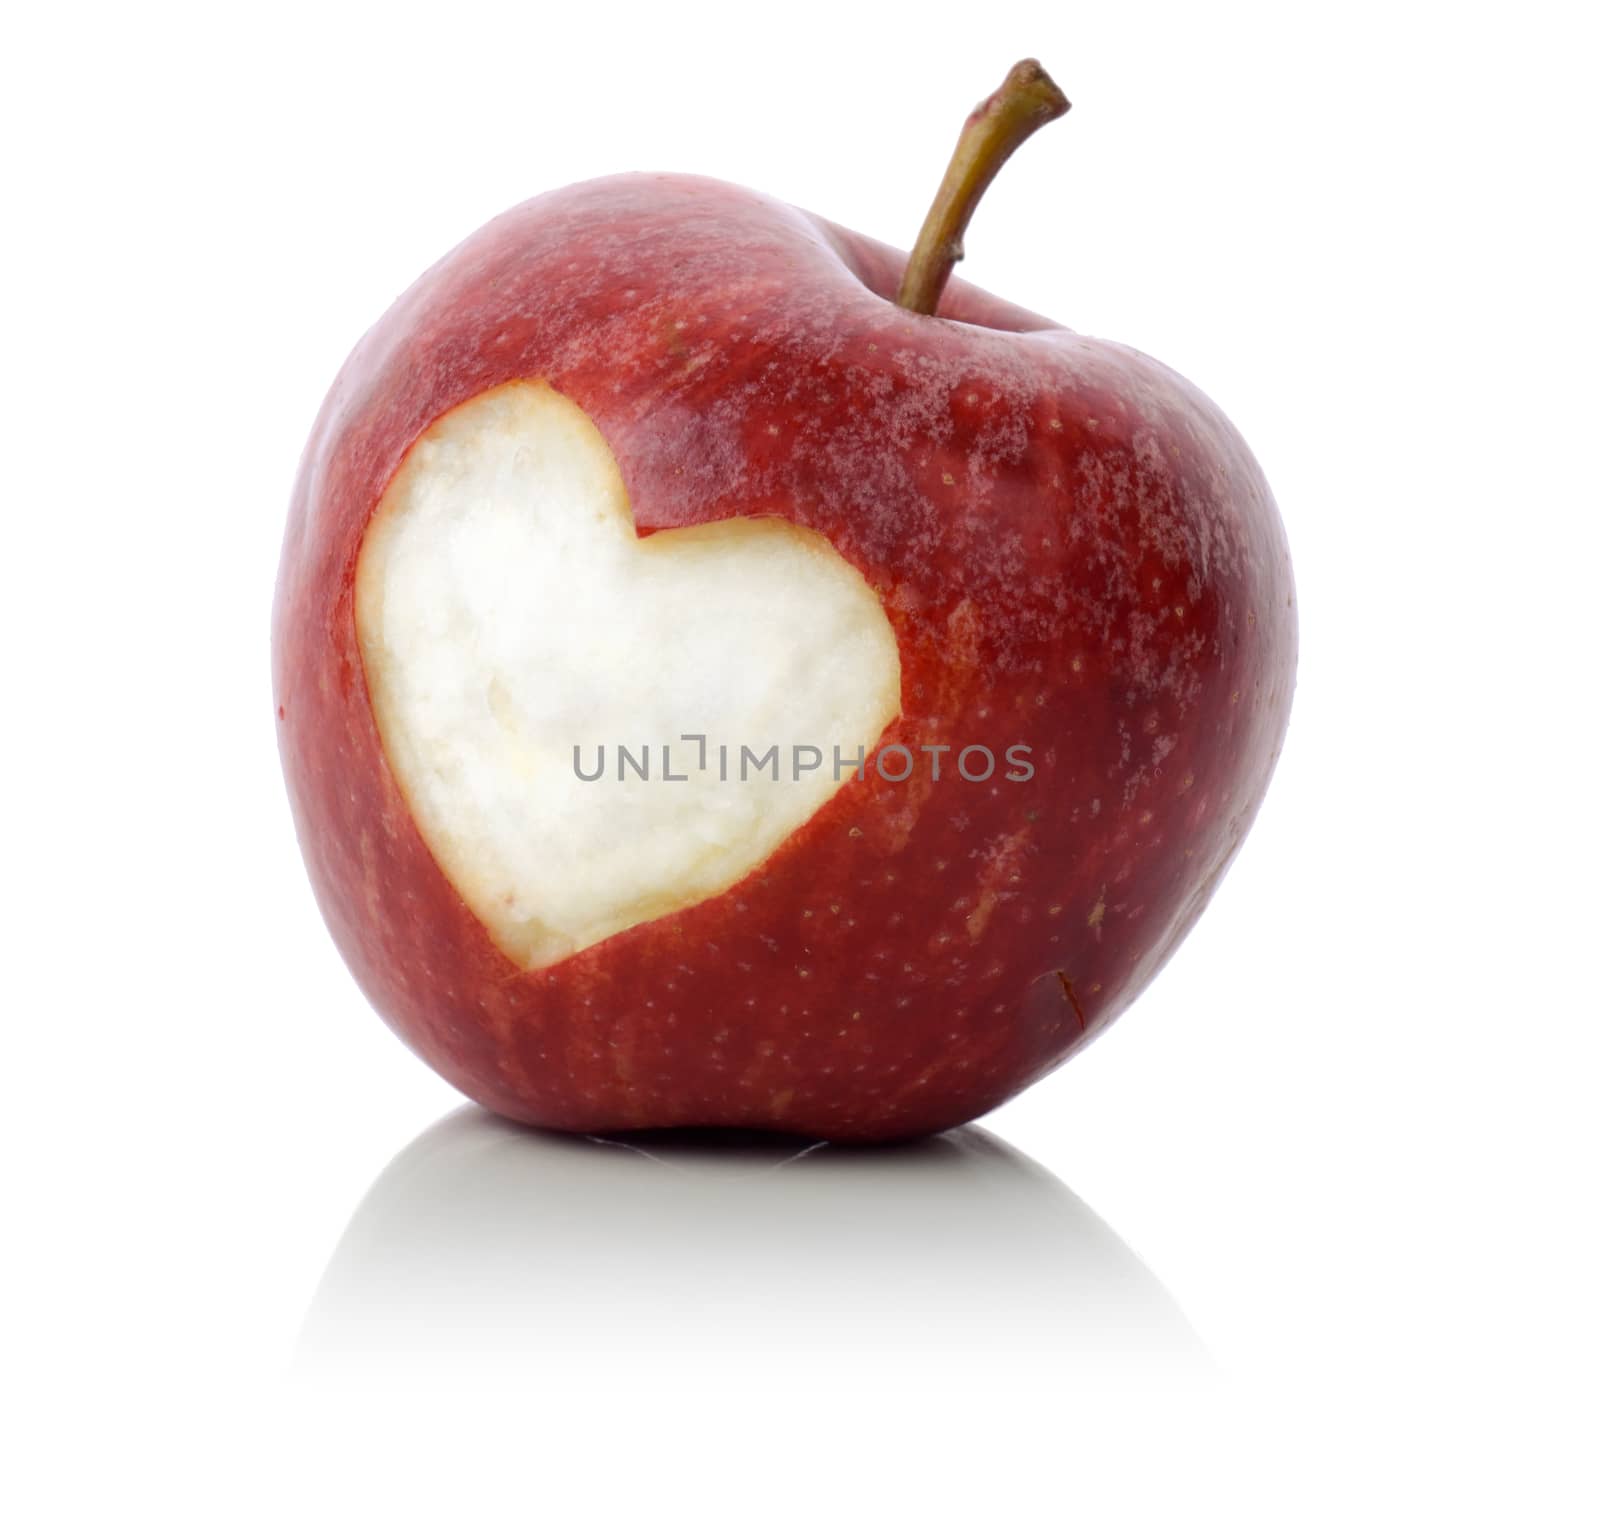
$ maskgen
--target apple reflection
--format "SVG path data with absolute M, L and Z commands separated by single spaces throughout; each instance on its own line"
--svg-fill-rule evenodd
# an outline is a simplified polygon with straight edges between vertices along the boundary
M 297 1367 L 315 1373 L 390 1369 L 407 1358 L 512 1367 L 555 1359 L 634 1361 L 653 1352 L 727 1356 L 818 1355 L 879 1363 L 975 1353 L 988 1360 L 1050 1354 L 1050 1369 L 1097 1384 L 1116 1372 L 1206 1374 L 1207 1357 L 1165 1290 L 1122 1241 L 1048 1171 L 977 1127 L 897 1148 L 854 1150 L 788 1140 L 706 1135 L 597 1140 L 538 1134 L 466 1107 L 427 1130 L 392 1161 L 356 1210 L 321 1281 L 303 1329 Z

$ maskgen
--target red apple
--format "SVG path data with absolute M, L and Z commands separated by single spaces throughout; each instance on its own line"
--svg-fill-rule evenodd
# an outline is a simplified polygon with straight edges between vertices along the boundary
M 322 407 L 296 483 L 275 605 L 274 661 L 281 750 L 300 839 L 323 914 L 357 981 L 395 1030 L 442 1075 L 493 1111 L 543 1127 L 589 1131 L 693 1125 L 768 1128 L 857 1142 L 923 1135 L 979 1116 L 1062 1062 L 1132 1001 L 1195 923 L 1262 801 L 1287 723 L 1297 649 L 1290 562 L 1274 500 L 1242 438 L 1196 388 L 1142 353 L 1068 330 L 948 277 L 971 206 L 1008 151 L 1065 102 L 1033 64 L 975 112 L 913 258 L 751 191 L 699 178 L 629 174 L 533 199 L 492 222 L 424 275 L 357 346 Z M 781 772 L 740 768 L 776 744 Z

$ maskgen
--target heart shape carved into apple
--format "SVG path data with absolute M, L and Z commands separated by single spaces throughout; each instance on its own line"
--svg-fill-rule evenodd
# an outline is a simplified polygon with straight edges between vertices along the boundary
M 756 867 L 857 773 L 833 760 L 872 750 L 901 707 L 897 641 L 875 593 L 821 535 L 777 519 L 739 519 L 637 536 L 621 474 L 604 438 L 580 407 L 541 381 L 514 381 L 479 395 L 436 420 L 415 443 L 383 496 L 362 544 L 356 579 L 356 624 L 371 700 L 387 759 L 435 860 L 502 950 L 525 968 L 545 967 L 621 931 L 720 894 Z M 820 749 L 820 765 L 796 769 L 794 752 Z M 776 746 L 776 763 L 753 765 Z

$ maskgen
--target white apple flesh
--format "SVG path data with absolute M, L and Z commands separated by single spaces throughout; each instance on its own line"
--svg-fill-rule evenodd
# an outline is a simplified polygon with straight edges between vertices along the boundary
M 446 413 L 419 438 L 384 495 L 366 535 L 357 570 L 355 616 L 372 703 L 387 758 L 439 865 L 508 956 L 525 968 L 545 967 L 619 932 L 715 896 L 747 876 L 859 771 L 833 761 L 869 753 L 900 708 L 900 664 L 894 633 L 865 579 L 817 533 L 778 519 L 735 519 L 638 537 L 620 472 L 602 436 L 580 408 L 545 384 L 514 381 Z

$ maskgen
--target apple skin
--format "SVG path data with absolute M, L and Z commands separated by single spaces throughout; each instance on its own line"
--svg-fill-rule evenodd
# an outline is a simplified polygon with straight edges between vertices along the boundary
M 284 545 L 274 615 L 274 680 L 286 784 L 313 887 L 334 939 L 364 992 L 401 1038 L 458 1089 L 498 1114 L 575 1132 L 697 1126 L 764 1128 L 856 1143 L 911 1138 L 975 1119 L 1048 1072 L 1104 1028 L 1148 983 L 1198 918 L 1256 814 L 1281 747 L 1292 697 L 1297 639 L 1288 545 L 1268 485 L 1239 434 L 1195 387 L 1140 352 L 1076 334 L 955 280 L 932 318 L 893 304 L 905 255 L 752 191 L 692 176 L 624 175 L 550 192 L 495 219 L 421 277 L 359 344 L 330 391 L 302 459 Z M 355 567 L 365 527 L 409 446 L 435 418 L 486 389 L 517 378 L 543 378 L 586 410 L 617 456 L 640 533 L 741 516 L 778 515 L 822 533 L 878 592 L 901 650 L 903 711 L 882 742 L 952 745 L 938 783 L 922 754 L 912 780 L 849 782 L 757 869 L 719 897 L 618 934 L 545 970 L 525 971 L 502 955 L 432 859 L 385 760 L 368 697 L 353 615 Z M 970 783 L 950 772 L 956 750 L 1029 745 L 1032 781 Z

